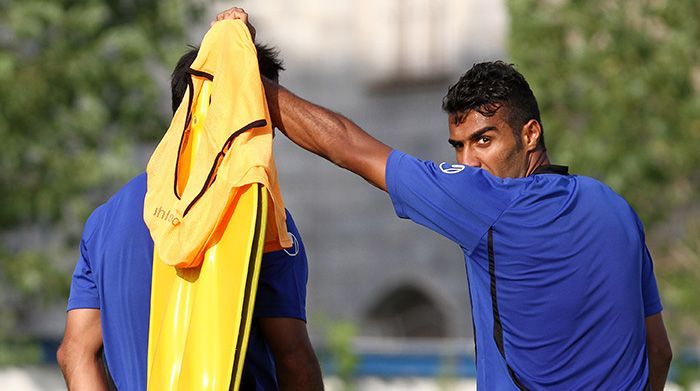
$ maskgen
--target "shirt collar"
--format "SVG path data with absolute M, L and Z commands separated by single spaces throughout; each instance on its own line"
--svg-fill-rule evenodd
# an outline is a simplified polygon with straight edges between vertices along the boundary
M 569 175 L 568 166 L 556 165 L 542 165 L 535 170 L 531 175 L 542 174 L 550 174 Z

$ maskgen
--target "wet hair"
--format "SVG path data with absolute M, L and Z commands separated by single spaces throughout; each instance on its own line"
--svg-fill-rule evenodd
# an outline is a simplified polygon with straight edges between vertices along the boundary
M 187 89 L 189 76 L 188 72 L 198 53 L 199 47 L 190 46 L 187 51 L 178 61 L 171 75 L 171 97 L 173 114 L 177 109 L 184 96 Z M 255 43 L 260 74 L 269 79 L 275 81 L 279 80 L 279 73 L 284 70 L 283 62 L 279 57 L 279 51 L 272 47 Z
M 512 128 L 516 136 L 516 140 L 520 144 L 520 131 L 525 124 L 532 119 L 536 120 L 542 125 L 537 101 L 529 85 L 523 76 L 513 66 L 502 61 L 475 63 L 456 83 L 449 87 L 448 91 L 442 102 L 442 107 L 454 120 L 456 124 L 461 123 L 470 111 L 474 110 L 483 115 L 489 117 L 493 116 L 501 108 L 505 109 L 505 120 Z M 545 148 L 543 133 L 539 140 L 539 146 Z

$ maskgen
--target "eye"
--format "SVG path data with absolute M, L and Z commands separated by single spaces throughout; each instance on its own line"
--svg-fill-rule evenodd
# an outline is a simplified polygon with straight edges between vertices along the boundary
M 491 138 L 487 136 L 482 136 L 479 136 L 477 140 L 477 144 L 483 145 L 488 144 L 491 140 Z

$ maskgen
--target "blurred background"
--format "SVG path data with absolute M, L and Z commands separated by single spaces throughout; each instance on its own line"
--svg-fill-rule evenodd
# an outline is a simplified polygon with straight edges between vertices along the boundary
M 245 7 L 258 31 L 258 41 L 276 46 L 287 65 L 280 82 L 301 96 L 347 115 L 387 144 L 426 159 L 451 162 L 454 154 L 447 142 L 447 120 L 439 105 L 448 87 L 475 62 L 500 58 L 516 64 L 530 83 L 540 104 L 550 156 L 555 163 L 569 165 L 573 172 L 603 180 L 632 204 L 644 222 L 675 355 L 670 379 L 675 389 L 700 389 L 700 23 L 700 3 L 696 0 L 586 0 L 340 0 L 331 2 L 292 0 L 206 2 L 202 0 L 51 0 L 0 1 L 0 127 L 0 389 L 55 390 L 65 389 L 54 356 L 64 329 L 66 299 L 83 223 L 91 211 L 141 170 L 170 121 L 169 72 L 188 44 L 198 44 L 216 13 L 233 5 Z M 283 194 L 304 238 L 309 257 L 308 326 L 331 389 L 474 389 L 473 341 L 464 262 L 460 248 L 429 231 L 395 217 L 389 198 L 357 177 L 301 150 L 280 135 L 274 145 Z

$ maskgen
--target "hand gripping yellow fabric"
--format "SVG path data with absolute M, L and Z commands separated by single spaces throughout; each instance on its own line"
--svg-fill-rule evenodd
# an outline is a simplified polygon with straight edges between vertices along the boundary
M 293 246 L 286 229 L 284 207 L 277 180 L 277 174 L 272 155 L 272 130 L 257 62 L 256 52 L 247 29 L 240 20 L 228 20 L 215 23 L 203 39 L 199 52 L 190 69 L 191 78 L 188 92 L 173 118 L 170 127 L 152 155 L 147 167 L 148 189 L 144 203 L 144 219 L 149 229 L 156 248 L 165 263 L 182 267 L 197 266 L 202 254 L 211 243 L 215 229 L 225 212 L 227 199 L 246 184 L 259 183 L 264 185 L 272 202 L 269 212 L 270 223 L 266 235 L 265 251 L 270 251 Z M 207 80 L 211 81 L 211 100 L 208 117 L 201 118 L 191 111 L 192 102 L 198 99 L 202 86 Z M 191 137 L 190 127 L 200 121 L 203 128 L 202 140 L 188 168 L 183 161 L 183 155 Z
M 255 51 L 246 27 L 239 21 L 216 22 L 205 38 L 197 58 L 192 66 L 190 85 L 166 135 L 148 165 L 148 187 L 144 215 L 156 244 L 154 256 L 148 355 L 148 390 L 217 390 L 238 389 L 245 355 L 257 284 L 264 237 L 273 238 L 266 244 L 272 249 L 286 246 L 286 235 L 280 239 L 278 232 L 286 233 L 282 200 L 279 194 L 271 151 L 271 128 L 258 73 Z M 177 253 L 177 241 L 182 241 L 183 253 Z M 215 221 L 202 223 L 195 218 Z M 160 251 L 168 253 L 170 257 L 163 257 Z M 268 210 L 268 199 L 274 202 Z M 182 269 L 171 265 L 189 266 Z M 174 228 L 162 228 L 167 223 Z M 230 72 L 241 74 L 229 77 Z

